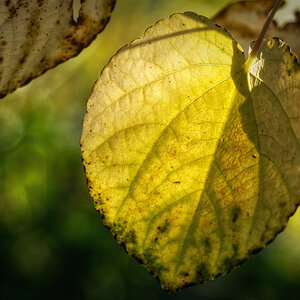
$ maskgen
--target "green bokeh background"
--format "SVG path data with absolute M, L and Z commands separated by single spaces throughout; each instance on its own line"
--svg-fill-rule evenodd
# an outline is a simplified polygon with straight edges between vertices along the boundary
M 79 143 L 81 132 L 81 124 L 85 111 L 85 104 L 90 94 L 91 89 L 101 70 L 111 56 L 122 46 L 138 36 L 149 26 L 172 13 L 190 10 L 210 17 L 226 4 L 226 1 L 218 0 L 119 0 L 108 26 L 95 42 L 78 56 L 50 71 L 27 86 L 8 96 L 0 102 L 0 287 L 0 299 L 144 299 L 300 299 L 300 212 L 291 219 L 286 230 L 278 236 L 274 242 L 260 253 L 253 256 L 241 266 L 228 275 L 219 278 L 213 281 L 169 295 L 162 290 L 156 280 L 118 245 L 108 230 L 104 228 L 99 215 L 94 209 L 92 200 L 89 195 L 80 155 Z

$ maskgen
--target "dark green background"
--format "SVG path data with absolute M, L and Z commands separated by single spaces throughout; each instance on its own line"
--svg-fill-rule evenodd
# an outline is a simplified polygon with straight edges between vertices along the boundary
M 79 142 L 86 101 L 89 97 L 92 86 L 106 62 L 122 45 L 137 37 L 150 25 L 161 18 L 168 17 L 171 13 L 191 10 L 207 16 L 213 15 L 227 1 L 215 0 L 206 1 L 194 0 L 119 0 L 107 28 L 88 49 L 84 50 L 80 56 L 50 71 L 27 86 L 0 101 L 0 286 L 0 299 L 199 299 L 300 299 L 300 215 L 293 217 L 284 233 L 280 234 L 274 243 L 228 275 L 202 285 L 187 289 L 172 295 L 166 294 L 155 280 L 132 258 L 127 256 L 122 247 L 117 244 L 110 233 L 102 224 L 99 214 L 94 210 L 92 200 L 89 196 L 80 156 Z

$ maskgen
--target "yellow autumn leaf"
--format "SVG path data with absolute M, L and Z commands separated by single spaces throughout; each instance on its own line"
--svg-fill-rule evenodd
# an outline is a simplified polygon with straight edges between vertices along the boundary
M 247 50 L 250 43 L 254 40 L 256 40 L 264 24 L 268 14 L 274 5 L 274 0 L 258 0 L 254 1 L 241 1 L 229 5 L 211 19 L 216 23 L 229 30 L 235 40 L 239 42 L 243 48 Z M 290 46 L 293 52 L 300 56 L 300 41 L 299 37 L 300 33 L 300 13 L 298 10 L 295 14 L 296 21 L 288 23 L 281 27 L 273 20 L 266 34 L 266 38 L 279 37 L 283 39 L 286 44 Z
M 0 99 L 19 87 L 23 86 L 49 69 L 77 55 L 81 50 L 89 45 L 93 41 L 97 34 L 103 30 L 108 22 L 115 2 L 115 0 L 90 0 L 82 1 L 77 22 L 73 20 L 73 0 L 31 1 L 24 0 L 16 1 L 4 0 L 0 2 Z
M 290 215 L 295 211 L 300 199 L 300 153 L 299 149 L 300 125 L 300 70 L 294 54 L 278 39 L 266 42 L 249 72 L 244 71 L 245 59 L 241 48 L 232 38 L 228 32 L 203 16 L 188 12 L 183 14 L 175 14 L 149 28 L 142 37 L 122 48 L 108 63 L 95 85 L 87 106 L 81 142 L 82 154 L 91 194 L 94 199 L 96 209 L 101 212 L 105 224 L 131 256 L 135 257 L 159 279 L 163 288 L 170 291 L 212 279 L 229 271 L 247 258 L 252 253 L 264 247 L 284 228 Z

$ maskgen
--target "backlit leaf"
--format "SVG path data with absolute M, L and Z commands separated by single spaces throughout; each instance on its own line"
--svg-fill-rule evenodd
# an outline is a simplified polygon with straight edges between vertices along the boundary
M 274 5 L 274 0 L 259 0 L 257 1 L 242 1 L 229 5 L 215 16 L 212 20 L 216 23 L 226 28 L 241 45 L 244 49 L 248 49 L 249 44 L 254 40 L 256 40 L 264 24 L 268 14 Z M 275 37 L 279 37 L 283 39 L 299 57 L 300 55 L 300 13 L 298 10 L 295 14 L 296 20 L 295 22 L 288 23 L 282 27 L 277 26 L 276 21 L 272 21 L 266 35 L 266 38 Z
M 98 33 L 102 31 L 109 20 L 114 4 L 115 0 L 90 0 L 82 1 L 79 16 L 76 23 L 73 19 L 73 0 L 30 1 L 26 0 L 4 0 L 0 2 L 0 98 L 20 87 L 24 85 L 47 70 L 77 55 L 80 51 L 91 43 Z
M 121 49 L 107 64 L 95 86 L 88 102 L 81 141 L 83 158 L 91 194 L 95 201 L 95 206 L 102 214 L 104 223 L 132 256 L 136 258 L 159 279 L 164 289 L 171 291 L 190 285 L 203 282 L 225 273 L 241 263 L 253 252 L 265 247 L 285 226 L 290 215 L 295 211 L 300 199 L 300 154 L 299 149 L 300 127 L 300 70 L 294 54 L 278 38 L 266 42 L 248 74 L 244 70 L 245 59 L 241 48 L 232 38 L 229 33 L 206 18 L 193 13 L 173 14 L 169 19 L 161 20 L 145 32 L 144 36 Z

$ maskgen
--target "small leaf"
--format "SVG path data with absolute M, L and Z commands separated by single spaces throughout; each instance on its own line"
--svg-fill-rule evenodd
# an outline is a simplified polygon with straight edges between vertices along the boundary
M 2 0 L 0 6 L 0 98 L 20 87 L 26 84 L 46 71 L 76 55 L 93 41 L 97 34 L 103 30 L 108 22 L 115 2 L 115 0 L 90 0 L 82 1 L 78 19 L 76 23 L 73 19 L 72 0 L 60 1 L 61 0 L 45 1 L 28 1 Z
M 235 3 L 229 5 L 215 16 L 212 20 L 216 23 L 226 28 L 241 45 L 244 49 L 248 49 L 250 43 L 257 38 L 264 24 L 268 14 L 274 5 L 274 0 L 260 0 L 258 1 L 242 1 Z M 295 14 L 296 18 L 296 22 L 289 23 L 282 27 L 279 27 L 274 19 L 271 23 L 265 38 L 275 37 L 275 36 L 283 39 L 299 57 L 300 55 L 300 39 L 298 38 L 300 34 L 300 13 L 298 10 Z
M 173 14 L 169 19 L 161 20 L 145 32 L 144 36 L 121 49 L 107 64 L 95 86 L 88 102 L 81 141 L 83 158 L 91 194 L 95 201 L 95 206 L 102 214 L 104 223 L 112 232 L 120 244 L 124 245 L 129 254 L 136 258 L 159 279 L 163 288 L 170 291 L 212 279 L 229 271 L 247 258 L 249 254 L 265 247 L 286 225 L 289 216 L 295 211 L 300 199 L 300 153 L 299 149 L 300 127 L 300 108 L 298 99 L 300 94 L 300 70 L 294 54 L 277 38 L 264 44 L 248 75 L 244 70 L 245 60 L 241 48 L 232 38 L 229 33 L 206 18 L 193 13 Z

